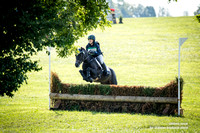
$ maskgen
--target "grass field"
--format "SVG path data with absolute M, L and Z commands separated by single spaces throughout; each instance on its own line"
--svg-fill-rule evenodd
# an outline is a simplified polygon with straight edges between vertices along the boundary
M 5 97 L 0 97 L 0 132 L 90 132 L 151 132 L 200 132 L 200 45 L 200 24 L 192 17 L 169 17 L 165 18 L 136 18 L 124 19 L 124 24 L 113 25 L 102 32 L 99 28 L 91 33 L 96 35 L 97 40 L 100 42 L 102 51 L 104 52 L 104 59 L 107 65 L 115 70 L 119 85 L 163 86 L 178 75 L 178 37 L 188 37 L 188 39 L 181 48 L 181 74 L 185 82 L 183 90 L 183 100 L 182 107 L 184 110 L 184 117 L 147 115 L 137 114 L 115 113 L 105 113 L 80 111 L 50 111 L 48 108 L 48 57 L 44 50 L 32 58 L 35 60 L 40 60 L 40 64 L 44 69 L 39 72 L 32 72 L 27 75 L 29 76 L 28 85 L 24 84 L 15 95 L 13 98 Z M 56 56 L 55 50 L 52 50 L 52 61 L 51 63 L 52 71 L 57 72 L 62 82 L 71 83 L 78 83 L 87 84 L 82 79 L 78 71 L 79 69 L 75 68 L 75 59 L 74 55 L 67 58 L 60 58 Z M 76 45 L 83 46 L 87 45 L 87 36 L 78 41 Z

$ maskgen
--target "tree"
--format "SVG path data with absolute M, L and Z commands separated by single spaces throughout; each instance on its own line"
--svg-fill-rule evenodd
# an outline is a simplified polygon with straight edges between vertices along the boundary
M 199 23 L 200 23 L 200 14 L 195 16 L 197 17 L 196 18 Z
M 128 3 L 123 0 L 117 0 L 115 4 L 112 0 L 107 0 L 110 6 L 110 7 L 115 9 L 116 16 L 121 15 L 124 17 L 155 17 L 156 15 L 156 11 L 155 13 L 154 7 L 150 6 L 148 6 L 144 7 L 144 6 L 140 4 L 136 6 L 137 5 L 132 5 Z M 162 13 L 164 13 L 163 16 L 170 16 L 169 11 L 163 8 L 161 9 L 163 10 L 161 13 L 161 10 L 159 15 L 161 16 Z M 166 0 L 169 2 L 177 2 L 177 0 Z
M 154 7 L 150 6 L 144 7 L 143 5 L 139 4 L 133 11 L 134 16 L 139 17 L 156 17 L 156 13 L 155 12 Z
M 132 17 L 132 15 L 130 11 L 131 6 L 127 3 L 125 2 L 123 1 L 125 0 L 117 0 L 117 4 L 116 8 L 120 10 L 119 11 L 117 10 L 118 15 L 121 14 L 119 15 L 123 15 L 122 16 L 127 18 Z
M 143 12 L 144 12 L 145 7 L 143 5 L 139 4 L 134 10 L 133 12 L 136 17 L 141 17 Z
M 200 23 L 200 6 L 199 4 L 197 11 L 194 12 L 194 14 L 198 22 Z
M 156 14 L 154 8 L 151 6 L 147 6 L 141 14 L 141 17 L 156 17 Z
M 158 17 L 163 17 L 170 16 L 169 11 L 163 7 L 159 7 Z
M 93 1 L 91 0 L 48 0 L 50 1 L 42 0 L 22 0 L 12 1 L 2 0 L 0 7 L 1 16 L 0 23 L 0 39 L 1 43 L 0 50 L 0 95 L 2 96 L 7 95 L 11 97 L 13 96 L 13 92 L 18 90 L 22 83 L 26 82 L 27 78 L 27 72 L 34 71 L 38 71 L 42 69 L 38 66 L 38 61 L 32 61 L 30 57 L 38 52 L 43 50 L 48 46 L 55 47 L 57 52 L 60 57 L 65 57 L 70 54 L 71 54 L 74 48 L 74 42 L 86 34 L 90 30 L 99 26 L 103 28 L 109 24 L 106 18 L 108 8 L 108 3 L 104 0 Z
M 177 0 L 168 0 L 169 2 L 173 1 L 177 2 Z
M 188 11 L 184 11 L 183 14 L 183 16 L 188 16 L 189 12 L 188 14 Z
M 200 13 L 200 6 L 199 4 L 198 8 L 194 13 L 194 15 L 199 15 Z

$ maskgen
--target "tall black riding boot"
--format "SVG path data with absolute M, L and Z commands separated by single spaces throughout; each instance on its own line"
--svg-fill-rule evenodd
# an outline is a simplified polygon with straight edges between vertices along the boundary
M 109 74 L 108 70 L 107 72 L 107 68 L 104 62 L 102 65 L 103 71 L 104 69 L 105 76 L 108 76 Z

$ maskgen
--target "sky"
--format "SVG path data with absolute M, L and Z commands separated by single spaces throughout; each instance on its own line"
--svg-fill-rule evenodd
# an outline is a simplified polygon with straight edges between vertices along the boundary
M 156 14 L 158 13 L 159 9 L 159 7 L 163 7 L 167 9 L 168 9 L 169 12 L 171 16 L 183 16 L 183 12 L 186 11 L 188 11 L 188 15 L 191 16 L 195 15 L 194 14 L 194 10 L 195 12 L 198 8 L 196 7 L 200 6 L 200 0 L 178 0 L 178 2 L 171 1 L 169 4 L 168 0 L 123 0 L 126 2 L 130 4 L 135 5 L 141 4 L 145 6 L 153 6 L 156 12 Z M 113 2 L 117 3 L 117 0 L 113 0 Z

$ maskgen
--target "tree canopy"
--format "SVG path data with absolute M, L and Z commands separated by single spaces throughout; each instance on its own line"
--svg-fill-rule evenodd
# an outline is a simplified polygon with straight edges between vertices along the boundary
M 198 8 L 194 13 L 194 15 L 197 15 L 195 16 L 198 22 L 200 23 L 200 6 L 199 4 Z
M 65 57 L 71 53 L 72 53 L 74 46 L 73 44 L 81 37 L 85 35 L 90 30 L 99 26 L 102 28 L 110 24 L 106 19 L 107 12 L 109 8 L 106 0 L 48 0 L 50 1 L 42 0 L 20 0 L 14 1 L 2 0 L 0 7 L 1 16 L 0 23 L 0 39 L 1 43 L 0 50 L 0 95 L 4 96 L 5 94 L 12 97 L 13 95 L 13 91 L 17 91 L 21 84 L 27 80 L 27 72 L 32 71 L 38 71 L 42 69 L 38 66 L 38 61 L 32 61 L 30 57 L 48 46 L 55 47 L 57 52 L 60 57 Z
M 117 3 L 115 3 L 111 0 L 108 0 L 110 7 L 116 9 L 116 15 L 120 16 L 120 15 L 126 18 L 133 17 L 156 17 L 156 13 L 154 7 L 150 6 L 146 6 L 146 7 L 140 4 L 136 6 L 134 5 L 132 5 L 128 3 L 123 0 L 118 0 Z

